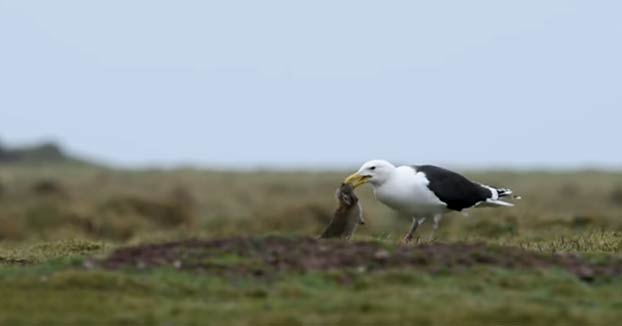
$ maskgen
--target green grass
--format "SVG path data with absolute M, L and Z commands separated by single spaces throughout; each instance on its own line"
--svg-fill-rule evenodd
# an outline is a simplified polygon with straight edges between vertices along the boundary
M 329 325 L 416 323 L 426 325 L 480 325 L 519 324 L 546 325 L 591 324 L 596 325 L 613 324 L 619 319 L 622 306 L 622 279 L 617 279 L 591 284 L 581 282 L 576 277 L 557 270 L 537 271 L 510 271 L 491 268 L 477 268 L 456 273 L 433 275 L 406 270 L 395 270 L 373 273 L 348 272 L 348 282 L 343 282 L 343 271 L 286 275 L 275 281 L 266 282 L 254 279 L 229 279 L 203 274 L 188 273 L 169 269 L 117 272 L 78 269 L 74 263 L 52 261 L 33 267 L 0 267 L 1 307 L 0 324 L 12 325 L 53 324 L 121 324 L 246 325 L 250 324 Z
M 104 257 L 117 247 L 191 238 L 208 239 L 231 236 L 276 234 L 294 237 L 319 234 L 335 208 L 334 191 L 347 172 L 284 172 L 266 171 L 244 172 L 185 170 L 163 171 L 117 171 L 80 165 L 10 166 L 0 166 L 0 325 L 64 324 L 231 325 L 281 324 L 286 325 L 368 325 L 405 323 L 423 325 L 481 325 L 528 324 L 532 325 L 615 324 L 622 315 L 622 278 L 586 283 L 562 270 L 509 270 L 478 266 L 466 270 L 431 274 L 413 270 L 388 270 L 371 273 L 345 270 L 286 274 L 270 280 L 164 269 L 108 271 L 93 267 L 92 260 Z M 481 182 L 510 187 L 525 198 L 513 209 L 474 209 L 469 217 L 447 216 L 434 236 L 428 224 L 419 229 L 417 242 L 481 242 L 491 245 L 511 246 L 544 253 L 574 253 L 603 262 L 622 256 L 622 172 L 579 171 L 558 173 L 494 171 L 466 173 Z M 401 218 L 374 201 L 370 189 L 360 189 L 367 224 L 359 228 L 354 240 L 378 240 L 393 248 L 408 228 L 409 219 Z M 225 252 L 206 263 L 224 268 L 256 262 Z

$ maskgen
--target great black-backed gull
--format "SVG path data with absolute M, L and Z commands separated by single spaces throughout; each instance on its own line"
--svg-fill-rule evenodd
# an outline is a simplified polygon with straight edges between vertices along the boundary
M 369 182 L 373 187 L 376 198 L 382 203 L 403 214 L 407 214 L 413 218 L 412 224 L 404 239 L 405 242 L 410 242 L 417 227 L 424 222 L 427 217 L 433 217 L 435 230 L 444 214 L 453 211 L 460 211 L 474 207 L 510 207 L 514 204 L 500 200 L 500 198 L 512 195 L 511 189 L 497 188 L 474 182 L 455 172 L 437 166 L 429 165 L 401 166 L 397 167 L 385 160 L 372 160 L 364 164 L 357 172 L 346 178 L 344 182 L 351 185 L 355 188 Z

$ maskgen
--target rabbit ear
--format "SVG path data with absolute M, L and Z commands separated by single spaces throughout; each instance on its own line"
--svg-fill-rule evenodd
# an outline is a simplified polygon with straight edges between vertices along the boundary
M 347 205 L 349 206 L 352 205 L 352 200 L 351 196 L 348 195 L 344 193 L 341 193 L 341 201 Z

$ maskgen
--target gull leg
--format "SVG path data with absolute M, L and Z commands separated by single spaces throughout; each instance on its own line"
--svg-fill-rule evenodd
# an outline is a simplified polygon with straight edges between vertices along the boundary
M 433 231 L 431 237 L 431 241 L 433 241 L 435 237 L 436 230 L 438 229 L 440 222 L 442 219 L 442 214 L 436 214 L 438 215 L 434 215 L 433 220 L 434 224 L 433 225 Z
M 418 219 L 414 217 L 410 228 L 408 232 L 403 239 L 402 243 L 410 243 L 413 239 L 413 235 L 414 233 L 418 227 L 420 225 L 424 222 L 426 218 L 424 217 Z
M 436 214 L 433 219 L 434 223 L 433 226 L 433 230 L 437 230 L 439 226 L 441 219 L 442 221 L 442 215 L 440 214 Z

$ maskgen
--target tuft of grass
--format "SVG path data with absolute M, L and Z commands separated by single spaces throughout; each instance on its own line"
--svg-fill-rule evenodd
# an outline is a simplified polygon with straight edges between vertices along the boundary
M 0 265 L 23 264 L 33 264 L 51 261 L 57 259 L 67 259 L 67 260 L 91 256 L 102 255 L 109 252 L 113 249 L 112 245 L 102 242 L 83 240 L 65 240 L 67 241 L 47 242 L 39 243 L 31 245 L 20 245 L 9 248 L 0 248 Z

